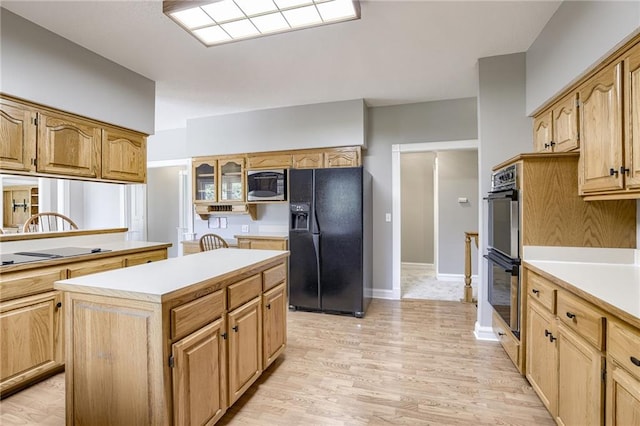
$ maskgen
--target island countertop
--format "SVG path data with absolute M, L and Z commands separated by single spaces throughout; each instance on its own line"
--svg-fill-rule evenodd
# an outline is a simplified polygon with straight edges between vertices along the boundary
M 161 303 L 179 296 L 184 289 L 198 285 L 209 286 L 219 281 L 241 274 L 243 270 L 279 261 L 289 255 L 289 251 L 238 249 L 218 249 L 147 264 L 69 279 L 55 282 L 54 288 L 58 290 L 139 300 Z

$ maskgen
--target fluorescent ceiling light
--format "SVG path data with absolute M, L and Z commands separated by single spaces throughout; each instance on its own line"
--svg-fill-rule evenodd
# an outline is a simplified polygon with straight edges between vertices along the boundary
M 359 0 L 206 0 L 204 1 L 163 1 L 164 13 L 207 46 L 211 46 L 228 42 L 317 26 L 360 18 Z
M 291 26 L 293 28 L 303 27 L 323 22 L 317 10 L 315 5 L 314 5 L 304 7 L 291 9 L 282 12 L 284 16 Z
M 263 34 L 290 29 L 289 25 L 282 15 L 283 14 L 279 13 L 273 13 L 271 14 L 258 16 L 250 19 L 253 23 L 262 34 Z

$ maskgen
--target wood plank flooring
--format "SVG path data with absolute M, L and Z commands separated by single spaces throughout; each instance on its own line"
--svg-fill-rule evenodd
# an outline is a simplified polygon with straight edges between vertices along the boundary
M 302 312 L 289 312 L 288 331 L 288 346 L 285 352 L 226 414 L 218 424 L 223 425 L 455 425 L 551 425 L 555 423 L 529 385 L 519 374 L 497 342 L 476 341 L 472 332 L 476 316 L 476 306 L 455 302 L 420 300 L 374 300 L 364 319 L 342 316 Z M 0 422 L 3 426 L 16 425 L 64 425 L 64 375 L 60 374 L 0 402 Z

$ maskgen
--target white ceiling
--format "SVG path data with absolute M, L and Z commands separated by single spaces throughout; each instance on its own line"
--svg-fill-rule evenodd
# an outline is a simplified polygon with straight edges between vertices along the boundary
M 84 47 L 151 79 L 156 81 L 156 130 L 185 127 L 185 119 L 259 109 L 363 98 L 370 107 L 477 96 L 477 58 L 526 51 L 559 6 L 560 1 L 427 1 L 377 0 L 361 1 L 361 19 L 348 22 L 207 48 L 162 14 L 162 1 L 1 1 L 3 7 Z

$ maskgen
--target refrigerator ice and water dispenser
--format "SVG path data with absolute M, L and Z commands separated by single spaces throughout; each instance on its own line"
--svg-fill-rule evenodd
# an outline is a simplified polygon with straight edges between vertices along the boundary
M 293 231 L 309 231 L 309 215 L 310 207 L 309 203 L 291 203 L 290 206 L 291 217 L 290 228 Z

